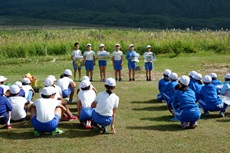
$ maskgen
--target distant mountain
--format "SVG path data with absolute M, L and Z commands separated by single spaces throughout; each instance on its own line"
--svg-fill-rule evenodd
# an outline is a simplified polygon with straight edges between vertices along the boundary
M 230 0 L 0 0 L 0 16 L 7 16 L 32 18 L 53 20 L 69 22 L 77 24 L 94 24 L 110 26 L 138 27 L 143 28 L 157 28 L 161 29 L 170 28 L 189 28 L 193 27 L 193 29 L 212 28 L 210 29 L 230 28 Z

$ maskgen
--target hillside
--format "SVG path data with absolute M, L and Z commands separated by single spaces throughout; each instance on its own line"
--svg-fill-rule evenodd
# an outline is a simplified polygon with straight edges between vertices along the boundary
M 113 26 L 133 27 L 148 28 L 157 28 L 161 29 L 168 28 L 191 28 L 196 29 L 209 28 L 213 29 L 228 28 L 230 27 L 230 1 L 224 0 L 201 0 L 203 1 L 195 0 L 191 1 L 187 0 L 125 0 L 108 0 L 110 1 L 103 0 L 99 1 L 87 0 L 38 0 L 34 1 L 30 0 L 7 0 L 9 1 L 0 0 L 0 16 L 22 17 L 52 20 L 70 22 L 77 24 L 87 24 Z

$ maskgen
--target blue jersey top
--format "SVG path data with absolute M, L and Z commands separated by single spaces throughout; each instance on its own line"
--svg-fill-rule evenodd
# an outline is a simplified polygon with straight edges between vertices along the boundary
M 172 101 L 172 107 L 175 109 L 182 109 L 191 108 L 198 107 L 198 105 L 196 103 L 195 95 L 194 91 L 192 91 L 189 87 L 187 91 L 183 91 L 179 90 L 176 91 Z
M 191 89 L 195 92 L 196 100 L 197 102 L 200 98 L 200 93 L 201 89 L 204 85 L 203 84 L 199 84 L 196 80 L 191 86 Z
M 226 95 L 226 94 L 229 96 L 230 96 L 230 81 L 226 81 L 226 82 L 224 82 L 223 87 L 220 92 L 221 95 Z M 228 94 L 227 93 L 228 93 Z
M 179 83 L 176 81 L 172 81 L 168 83 L 165 88 L 164 92 L 168 97 L 169 99 L 173 96 L 174 92 L 174 90 L 175 86 Z
M 7 112 L 8 112 L 12 110 L 12 108 L 11 104 L 10 104 L 5 96 L 0 96 L 0 116 L 2 116 Z
M 20 89 L 20 91 L 19 96 L 24 97 L 25 97 L 25 91 L 22 89 Z
M 223 83 L 217 79 L 216 80 L 212 80 L 212 84 L 216 86 L 221 85 L 223 85 Z
M 204 101 L 206 103 L 210 105 L 211 104 L 217 105 L 222 104 L 222 101 L 220 97 L 218 96 L 216 87 L 213 84 L 209 83 L 211 84 L 207 84 L 203 86 L 200 92 L 200 97 L 201 95 L 200 99 Z
M 193 85 L 195 82 L 196 81 L 192 78 L 190 78 L 190 81 L 188 87 L 191 89 Z
M 126 55 L 126 60 L 127 58 L 128 62 L 132 62 L 131 61 L 130 57 L 134 57 L 135 54 L 137 54 L 136 51 L 129 51 Z
M 4 94 L 4 90 L 1 86 L 0 88 L 0 96 L 3 96 Z
M 167 84 L 171 82 L 169 80 L 165 80 L 163 77 L 158 83 L 158 89 L 161 94 L 163 94 L 163 91 L 164 93 L 166 86 L 169 85 Z

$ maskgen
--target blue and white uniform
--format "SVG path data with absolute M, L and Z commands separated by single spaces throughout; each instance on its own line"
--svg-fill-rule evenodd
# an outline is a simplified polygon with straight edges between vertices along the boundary
M 119 50 L 120 51 L 114 51 L 112 55 L 114 58 L 114 70 L 115 70 L 117 71 L 122 70 L 122 64 L 121 66 L 122 60 L 123 52 Z
M 160 94 L 157 95 L 159 101 L 164 100 L 163 94 L 167 85 L 168 85 L 169 82 L 170 84 L 170 80 L 165 80 L 167 79 L 163 78 L 158 82 L 158 89 L 160 93 Z
M 12 109 L 12 106 L 11 105 L 5 96 L 0 95 L 0 125 L 5 124 L 8 122 L 9 118 L 9 111 L 13 110 Z
M 57 82 L 57 87 L 58 85 L 61 89 L 63 98 L 65 98 L 69 97 L 72 91 L 72 89 L 70 85 L 73 81 L 71 78 L 67 77 L 62 77 L 64 78 L 60 78 Z
M 226 95 L 230 97 L 230 81 L 225 81 L 222 88 L 220 92 L 220 95 Z
M 132 61 L 132 57 L 133 57 L 137 54 L 136 51 L 130 51 L 126 54 L 126 58 L 128 61 L 128 69 L 131 70 L 135 70 L 136 68 L 136 61 Z
M 194 81 L 191 85 L 191 87 L 190 87 L 195 93 L 196 99 L 196 103 L 200 98 L 200 94 L 201 88 L 205 85 L 201 84 L 200 84 L 196 81 Z
M 107 64 L 107 62 L 104 58 L 103 60 L 101 59 L 98 60 L 98 65 L 101 66 L 106 66 Z M 104 56 L 102 55 L 108 54 L 108 52 L 104 50 L 102 51 L 98 51 L 97 55 L 100 56 Z
M 170 99 L 173 97 L 174 91 L 175 86 L 179 83 L 175 80 L 171 80 L 173 81 L 169 82 L 165 88 L 164 93 L 163 91 L 163 96 L 166 101 L 168 106 L 171 106 Z
M 91 71 L 94 70 L 94 63 L 93 59 L 94 61 L 95 52 L 91 50 L 92 51 L 86 51 L 84 52 L 84 56 L 86 61 L 85 62 L 85 68 L 87 71 Z
M 150 52 L 145 52 L 144 55 L 145 69 L 146 70 L 153 70 L 153 59 L 150 59 L 152 60 L 147 59 L 147 57 L 152 55 L 154 53 Z
M 79 50 L 74 50 L 72 51 L 72 55 L 73 59 L 74 59 L 72 63 L 74 70 L 81 69 L 81 66 L 77 66 L 75 61 L 76 59 L 76 57 L 81 56 L 82 56 L 82 54 L 81 50 L 77 49 Z

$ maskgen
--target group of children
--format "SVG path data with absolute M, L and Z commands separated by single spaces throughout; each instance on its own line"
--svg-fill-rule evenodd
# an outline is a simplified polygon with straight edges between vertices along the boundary
M 86 72 L 86 76 L 90 77 L 90 80 L 92 83 L 93 79 L 93 73 L 94 67 L 96 63 L 96 59 L 95 52 L 91 49 L 92 45 L 91 44 L 87 44 L 86 46 L 87 50 L 83 53 L 83 57 L 80 49 L 79 51 L 79 43 L 75 43 L 74 46 L 75 48 L 72 52 L 72 56 L 71 56 L 73 68 L 74 70 L 74 78 L 76 81 L 76 73 L 78 70 L 79 76 L 79 80 L 81 77 L 81 70 L 82 66 L 85 66 Z M 120 44 L 116 44 L 115 49 L 112 54 L 112 64 L 115 71 L 115 77 L 116 81 L 122 81 L 121 72 L 123 64 L 123 52 L 119 49 L 121 48 Z M 105 51 L 105 47 L 103 43 L 99 45 L 99 50 L 97 53 L 98 62 L 100 73 L 100 81 L 104 82 L 106 77 L 106 71 L 107 61 L 110 54 L 109 52 Z M 128 60 L 129 78 L 129 81 L 135 81 L 135 77 L 136 63 L 138 60 L 140 55 L 134 50 L 134 46 L 135 45 L 131 44 L 129 46 L 129 50 L 126 55 L 126 59 Z M 147 44 L 146 48 L 146 52 L 144 54 L 144 58 L 146 74 L 146 80 L 151 82 L 152 78 L 153 62 L 155 58 L 154 55 L 151 51 L 151 46 Z
M 163 78 L 158 82 L 158 89 L 160 93 L 157 96 L 158 101 L 166 102 L 169 111 L 176 117 L 171 119 L 174 121 L 180 120 L 182 128 L 193 128 L 197 126 L 197 122 L 200 118 L 201 115 L 199 107 L 201 107 L 204 113 L 204 116 L 208 116 L 210 111 L 219 111 L 219 115 L 223 117 L 225 116 L 225 113 L 229 103 L 225 101 L 223 101 L 221 97 L 230 97 L 230 73 L 227 73 L 225 77 L 225 82 L 222 82 L 217 79 L 217 73 L 212 73 L 203 77 L 201 74 L 195 71 L 190 71 L 189 76 L 185 76 L 178 77 L 177 73 L 172 72 L 168 69 L 166 69 L 163 74 Z
M 73 98 L 75 91 L 76 86 L 75 82 L 71 78 L 72 74 L 71 70 L 68 69 L 67 68 L 57 81 L 54 75 L 48 76 L 44 81 L 44 87 L 41 91 L 39 98 L 32 102 L 34 92 L 30 84 L 31 82 L 29 78 L 23 78 L 22 83 L 19 81 L 15 82 L 12 86 L 5 85 L 7 78 L 0 76 L 0 125 L 6 124 L 7 129 L 11 129 L 11 121 L 18 122 L 26 120 L 27 112 L 30 112 L 30 116 L 32 124 L 34 128 L 34 135 L 39 137 L 42 133 L 47 132 L 53 135 L 62 133 L 62 130 L 58 130 L 58 125 L 61 118 L 65 120 L 78 120 L 78 117 L 73 115 L 69 109 L 67 105 L 68 102 L 73 102 Z M 87 128 L 95 128 L 104 133 L 108 133 L 107 126 L 111 125 L 111 129 L 112 133 L 116 133 L 114 125 L 115 125 L 115 118 L 116 110 L 118 107 L 119 102 L 119 98 L 114 92 L 113 94 L 116 84 L 115 79 L 111 78 L 107 78 L 105 81 L 105 85 L 106 91 L 99 93 L 96 97 L 97 90 L 93 86 L 90 81 L 89 77 L 84 76 L 77 90 L 78 98 L 77 102 L 78 108 L 78 115 L 81 123 Z

